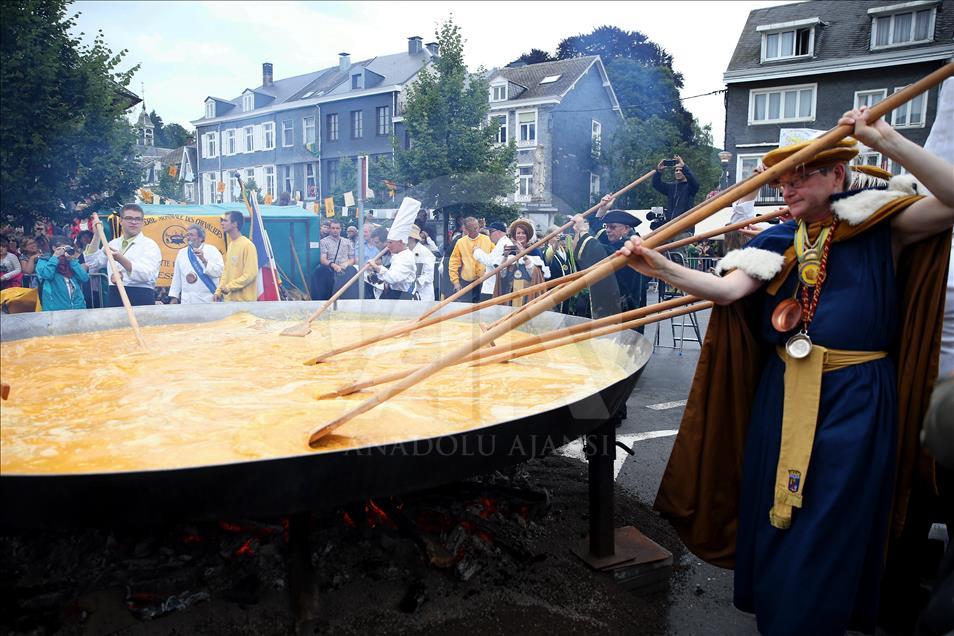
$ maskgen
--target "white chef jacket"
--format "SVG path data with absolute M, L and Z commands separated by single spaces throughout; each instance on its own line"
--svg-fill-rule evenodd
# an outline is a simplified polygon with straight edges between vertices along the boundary
M 415 253 L 408 249 L 406 249 L 396 254 L 391 254 L 391 261 L 388 267 L 382 267 L 378 272 L 378 277 L 384 282 L 388 284 L 391 289 L 402 292 L 410 291 L 414 285 L 417 277 Z
M 416 281 L 416 290 L 420 300 L 431 301 L 435 300 L 434 277 L 434 267 L 436 259 L 432 251 L 423 244 L 419 242 L 415 247 L 413 251 L 415 258 L 416 264 L 422 267 L 421 272 Z
M 153 240 L 140 233 L 127 246 L 126 251 L 122 251 L 122 237 L 116 238 L 107 243 L 109 247 L 121 252 L 131 262 L 133 269 L 131 273 L 127 272 L 125 268 L 117 263 L 124 286 L 150 289 L 154 291 L 162 260 L 160 248 Z M 96 271 L 108 266 L 108 259 L 102 247 L 94 253 L 86 258 L 90 271 Z M 110 272 L 110 285 L 113 285 L 111 267 Z
M 213 294 L 199 278 L 192 265 L 188 252 L 192 248 L 188 245 L 178 251 L 174 264 L 173 276 L 168 296 L 178 298 L 181 304 L 213 303 Z M 204 273 L 209 276 L 216 287 L 224 270 L 224 262 L 223 257 L 219 250 L 207 243 L 203 243 L 201 249 L 206 261 L 204 268 Z M 195 274 L 196 281 L 192 283 L 188 282 L 187 278 L 190 273 Z M 201 260 L 198 265 L 202 265 Z

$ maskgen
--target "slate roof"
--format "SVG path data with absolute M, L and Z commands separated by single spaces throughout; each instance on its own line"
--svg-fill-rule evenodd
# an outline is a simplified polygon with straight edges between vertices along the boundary
M 756 69 L 777 69 L 792 64 L 805 63 L 804 58 L 761 63 L 761 33 L 755 30 L 759 26 L 819 17 L 822 23 L 815 25 L 815 60 L 822 61 L 864 56 L 870 53 L 871 24 L 872 20 L 867 11 L 872 8 L 901 4 L 901 0 L 846 1 L 842 0 L 814 0 L 754 10 L 749 14 L 726 72 Z M 891 51 L 922 48 L 942 44 L 950 44 L 954 29 L 954 0 L 946 0 L 937 4 L 934 41 L 887 49 Z M 929 7 L 915 7 L 916 10 Z
M 560 97 L 578 80 L 598 57 L 593 55 L 549 62 L 545 62 L 514 67 L 507 67 L 491 71 L 488 78 L 492 82 L 497 78 L 501 76 L 514 83 L 526 88 L 515 99 L 532 99 Z M 560 75 L 557 81 L 545 84 L 539 84 L 546 77 Z
M 405 52 L 371 58 L 354 62 L 343 73 L 338 65 L 305 74 L 283 79 L 275 79 L 272 86 L 260 85 L 249 90 L 275 97 L 268 106 L 272 106 L 332 94 L 346 95 L 353 92 L 360 93 L 363 89 L 351 89 L 350 76 L 356 69 L 363 68 L 382 77 L 381 85 L 398 85 L 408 81 L 433 57 L 425 48 L 420 53 L 412 54 Z M 237 106 L 241 105 L 241 94 L 230 100 L 219 100 Z M 206 119 L 204 117 L 192 123 L 200 123 Z M 254 111 L 245 114 L 251 115 Z

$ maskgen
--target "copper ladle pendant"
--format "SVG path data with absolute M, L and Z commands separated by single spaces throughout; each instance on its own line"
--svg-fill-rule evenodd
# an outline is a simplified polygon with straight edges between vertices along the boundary
M 796 328 L 802 322 L 802 307 L 795 299 L 789 298 L 780 302 L 773 311 L 771 318 L 772 325 L 774 329 L 781 333 L 786 333 Z

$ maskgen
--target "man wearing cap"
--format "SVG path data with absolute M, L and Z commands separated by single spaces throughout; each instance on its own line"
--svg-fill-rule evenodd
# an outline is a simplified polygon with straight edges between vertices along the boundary
M 759 631 L 770 634 L 843 633 L 850 628 L 873 632 L 877 615 L 878 591 L 887 534 L 900 532 L 920 459 L 918 433 L 936 368 L 943 292 L 954 214 L 954 167 L 927 152 L 863 109 L 846 112 L 838 124 L 854 126 L 856 139 L 906 168 L 920 183 L 895 179 L 888 191 L 845 191 L 850 182 L 848 163 L 857 153 L 854 140 L 845 140 L 777 178 L 793 219 L 760 232 L 745 248 L 728 253 L 719 265 L 720 276 L 680 267 L 632 238 L 622 251 L 640 271 L 720 305 L 713 310 L 685 412 L 654 506 L 671 521 L 690 550 L 716 565 L 735 568 L 735 606 L 756 614 Z M 805 146 L 801 144 L 771 151 L 762 160 L 770 168 Z
M 636 217 L 622 210 L 613 210 L 606 213 L 602 218 L 606 244 L 590 234 L 589 223 L 580 215 L 575 215 L 572 219 L 577 237 L 574 252 L 574 258 L 578 271 L 591 267 L 622 247 L 625 241 L 639 221 Z M 583 300 L 577 303 L 576 314 L 596 319 L 613 315 L 645 304 L 645 285 L 641 283 L 643 276 L 632 276 L 624 270 L 619 270 L 614 277 L 607 277 L 594 283 L 588 290 L 588 303 Z
M 436 258 L 431 250 L 427 248 L 421 240 L 421 229 L 415 224 L 411 228 L 408 238 L 408 248 L 414 254 L 416 266 L 415 294 L 419 300 L 430 301 L 435 301 L 434 279 Z
M 488 226 L 489 236 L 494 245 L 492 250 L 488 252 L 479 247 L 474 249 L 474 258 L 488 269 L 493 269 L 499 266 L 504 260 L 504 250 L 514 244 L 507 235 L 507 226 L 496 220 Z M 493 297 L 497 284 L 498 275 L 494 275 L 482 283 L 480 300 L 484 301 Z

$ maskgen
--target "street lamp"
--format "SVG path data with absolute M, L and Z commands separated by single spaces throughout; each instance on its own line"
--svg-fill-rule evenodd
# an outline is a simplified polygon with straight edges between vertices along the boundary
M 728 168 L 728 164 L 734 154 L 725 150 L 718 153 L 718 155 L 722 168 L 722 174 L 720 180 L 720 190 L 726 189 L 729 185 L 728 181 L 729 177 Z

